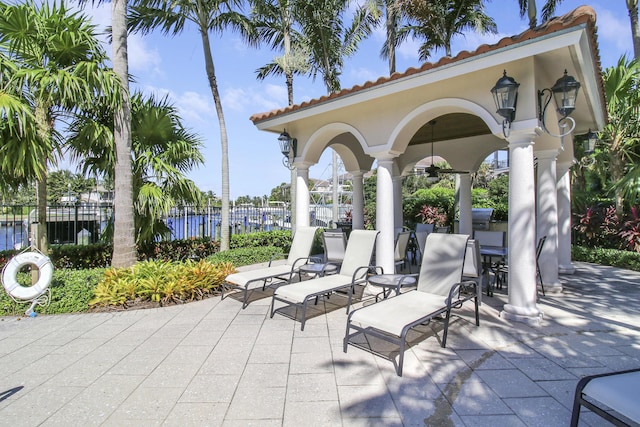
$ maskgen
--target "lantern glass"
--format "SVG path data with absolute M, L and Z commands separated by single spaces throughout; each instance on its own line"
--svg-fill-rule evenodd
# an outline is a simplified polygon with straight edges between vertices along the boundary
M 589 130 L 583 142 L 584 153 L 588 155 L 591 154 L 595 151 L 595 147 L 597 142 L 597 134 L 589 129 Z
M 574 77 L 567 75 L 567 70 L 565 70 L 563 77 L 557 80 L 557 81 L 551 89 L 557 109 L 560 114 L 563 118 L 569 116 L 575 109 L 577 96 L 581 85 Z
M 285 131 L 283 131 L 278 138 L 278 139 L 280 146 L 281 152 L 287 159 L 291 150 L 291 142 L 292 140 L 289 134 Z
M 513 78 L 506 75 L 506 71 L 504 71 L 503 76 L 498 80 L 496 84 L 491 90 L 497 110 L 498 115 L 499 114 L 508 121 L 514 121 L 517 102 L 518 89 L 519 85 Z

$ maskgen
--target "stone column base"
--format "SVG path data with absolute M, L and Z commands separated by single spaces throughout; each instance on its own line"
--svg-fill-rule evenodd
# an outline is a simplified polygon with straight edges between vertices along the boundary
M 550 286 L 545 285 L 544 288 L 545 294 L 557 294 L 562 293 L 563 289 L 562 285 L 548 285 Z M 541 295 L 542 291 L 542 289 L 540 286 L 539 288 L 539 292 Z
M 543 313 L 535 307 L 536 308 L 529 309 L 521 307 L 517 307 L 509 304 L 505 304 L 502 311 L 500 313 L 500 317 L 506 320 L 519 322 L 527 324 L 534 326 L 539 326 L 543 317 Z
M 574 265 L 573 264 L 569 264 L 567 265 L 559 265 L 559 269 L 558 270 L 559 274 L 565 274 L 570 275 L 574 274 L 576 269 Z

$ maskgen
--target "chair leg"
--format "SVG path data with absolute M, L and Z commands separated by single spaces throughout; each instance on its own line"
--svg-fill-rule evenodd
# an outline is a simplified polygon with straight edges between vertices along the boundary
M 450 320 L 451 308 L 449 308 L 446 313 L 445 321 L 444 326 L 443 337 L 441 347 L 444 348 L 446 347 L 446 342 L 448 331 L 449 322 Z
M 537 274 L 540 281 L 541 288 L 542 290 L 543 296 L 547 296 L 546 295 L 544 288 L 544 285 L 541 273 L 539 268 L 537 268 Z

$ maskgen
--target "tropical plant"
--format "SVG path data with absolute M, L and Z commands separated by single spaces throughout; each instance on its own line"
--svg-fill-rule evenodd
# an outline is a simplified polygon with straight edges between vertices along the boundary
M 87 17 L 78 12 L 74 12 L 62 2 L 37 4 L 30 0 L 20 4 L 0 3 L 0 49 L 3 61 L 14 65 L 5 64 L 1 68 L 11 71 L 9 84 L 15 87 L 14 98 L 28 105 L 34 118 L 33 129 L 25 127 L 26 133 L 16 132 L 20 127 L 12 126 L 11 122 L 28 124 L 28 117 L 24 115 L 25 108 L 8 110 L 9 116 L 2 129 L 9 132 L 9 150 L 22 150 L 21 154 L 13 153 L 9 156 L 24 155 L 30 162 L 39 161 L 39 166 L 32 165 L 37 181 L 38 223 L 46 224 L 46 165 L 55 161 L 64 143 L 55 127 L 59 119 L 88 107 L 97 99 L 101 98 L 111 105 L 117 105 L 120 95 L 117 76 L 106 66 L 106 56 Z M 34 243 L 40 250 L 47 251 L 46 227 L 37 227 L 38 235 Z M 22 151 L 28 146 L 36 147 L 37 156 L 26 154 Z M 32 142 L 24 144 L 14 144 L 15 138 L 30 138 Z M 5 99 L 5 107 L 11 104 Z
M 145 99 L 140 94 L 136 94 L 131 98 L 132 112 L 131 128 L 132 140 L 132 171 L 136 235 L 136 243 L 149 242 L 169 232 L 161 217 L 169 214 L 170 210 L 180 204 L 200 204 L 202 194 L 193 182 L 186 178 L 186 173 L 205 162 L 200 150 L 202 144 L 199 138 L 184 128 L 176 109 L 166 98 L 157 101 L 153 96 Z M 82 160 L 84 174 L 99 175 L 112 179 L 116 177 L 116 159 L 114 154 L 113 111 L 107 106 L 97 105 L 95 109 L 77 117 L 69 128 L 69 143 L 74 147 L 76 160 Z
M 193 24 L 201 37 L 205 63 L 205 70 L 212 95 L 217 115 L 220 135 L 222 165 L 221 170 L 222 201 L 221 212 L 221 251 L 228 250 L 230 238 L 229 231 L 229 164 L 228 139 L 223 109 L 218 87 L 209 32 L 221 32 L 228 28 L 238 31 L 249 44 L 255 44 L 255 36 L 250 20 L 240 12 L 243 1 L 237 0 L 219 0 L 201 1 L 179 0 L 174 1 L 158 0 L 139 0 L 132 6 L 129 21 L 131 31 L 139 31 L 146 34 L 155 29 L 160 29 L 164 34 L 179 35 L 188 23 Z
M 496 24 L 492 18 L 484 13 L 484 0 L 439 0 L 427 2 L 420 0 L 398 0 L 398 6 L 408 18 L 411 24 L 400 29 L 400 34 L 409 33 L 416 38 L 426 40 L 419 46 L 419 56 L 421 60 L 427 60 L 433 53 L 433 49 L 444 48 L 446 56 L 452 56 L 451 44 L 453 37 L 461 34 L 465 31 L 471 29 L 483 33 L 490 33 L 494 34 L 498 31 Z
M 615 194 L 616 209 L 619 214 L 623 213 L 625 201 L 628 206 L 635 204 L 638 194 L 638 186 L 640 182 L 640 130 L 640 63 L 635 60 L 628 60 L 623 55 L 615 67 L 607 68 L 604 73 L 605 94 L 607 102 L 608 122 L 599 136 L 602 142 L 596 156 L 594 167 L 604 177 L 609 177 L 612 188 Z
M 340 78 L 345 58 L 354 55 L 360 42 L 370 35 L 376 21 L 376 17 L 367 6 L 358 6 L 352 16 L 346 16 L 350 4 L 349 0 L 320 0 L 312 2 L 303 2 L 295 9 L 296 21 L 300 23 L 300 30 L 308 50 L 310 67 L 309 72 L 314 78 L 320 73 L 328 93 L 336 92 L 341 89 Z M 345 22 L 345 18 L 349 18 L 351 22 Z

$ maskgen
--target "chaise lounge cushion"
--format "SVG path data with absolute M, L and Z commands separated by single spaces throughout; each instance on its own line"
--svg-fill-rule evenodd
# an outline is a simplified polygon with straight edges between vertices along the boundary
M 419 292 L 411 291 L 385 300 L 381 303 L 368 306 L 366 310 L 356 310 L 351 318 L 351 322 L 357 324 L 363 328 L 371 327 L 384 332 L 397 336 L 401 336 L 403 330 L 407 325 L 412 324 L 425 316 L 425 313 L 432 313 L 437 312 L 446 307 L 446 302 L 444 297 L 440 295 L 423 292 Z

